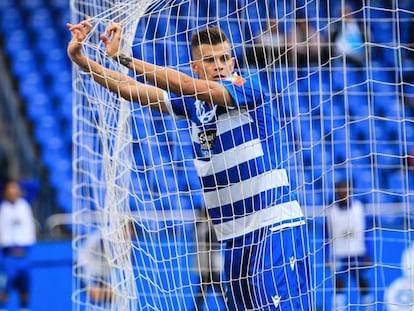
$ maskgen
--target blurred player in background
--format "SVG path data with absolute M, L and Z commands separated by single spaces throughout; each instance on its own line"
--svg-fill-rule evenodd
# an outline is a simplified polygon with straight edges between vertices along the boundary
M 81 243 L 77 255 L 77 265 L 78 269 L 77 273 L 81 278 L 81 286 L 84 287 L 92 305 L 110 308 L 110 304 L 113 302 L 115 291 L 111 283 L 111 274 L 115 272 L 114 255 L 107 251 L 111 245 L 104 243 L 111 243 L 111 238 L 107 237 L 106 240 L 101 228 L 89 233 Z M 122 241 L 130 241 L 125 243 L 130 245 L 133 239 L 137 236 L 133 220 L 128 220 L 124 225 L 120 226 L 114 236 L 122 235 Z
M 268 92 L 257 75 L 243 76 L 234 73 L 235 58 L 231 56 L 231 46 L 225 34 L 217 27 L 207 28 L 194 34 L 191 42 L 193 58 L 191 68 L 196 78 L 167 67 L 158 66 L 120 54 L 121 25 L 113 23 L 108 26 L 106 34 L 102 34 L 101 39 L 105 43 L 107 55 L 131 70 L 152 84 L 144 84 L 126 75 L 108 69 L 87 57 L 82 50 L 83 42 L 93 27 L 89 20 L 73 25 L 68 23 L 68 28 L 74 36 L 68 47 L 68 54 L 72 61 L 93 78 L 96 82 L 126 99 L 165 113 L 169 113 L 176 118 L 186 118 L 192 121 L 192 138 L 196 156 L 194 162 L 203 187 L 205 203 L 218 240 L 223 243 L 225 255 L 224 268 L 227 278 L 227 306 L 229 310 L 310 310 L 309 273 L 305 220 L 300 206 L 290 188 L 287 173 L 281 166 L 282 155 L 280 137 Z
M 4 184 L 3 199 L 0 205 L 0 244 L 3 257 L 1 264 L 0 291 L 0 310 L 6 310 L 10 291 L 15 288 L 19 294 L 20 310 L 28 310 L 30 298 L 31 280 L 31 264 L 29 255 L 30 249 L 36 241 L 36 229 L 35 222 L 30 205 L 22 196 L 20 187 L 18 181 L 10 180 Z
M 335 295 L 334 300 L 335 306 L 335 310 L 347 310 L 348 300 L 348 294 L 346 288 L 346 284 L 352 279 L 357 282 L 363 303 L 368 311 L 372 308 L 373 298 L 371 295 L 368 280 L 368 267 L 371 262 L 369 254 L 369 245 L 366 236 L 366 221 L 363 203 L 351 197 L 351 189 L 347 182 L 341 181 L 336 184 L 336 199 L 335 203 L 328 211 L 328 215 L 327 219 L 329 239 L 328 245 L 333 245 L 330 253 L 332 268 L 335 275 Z

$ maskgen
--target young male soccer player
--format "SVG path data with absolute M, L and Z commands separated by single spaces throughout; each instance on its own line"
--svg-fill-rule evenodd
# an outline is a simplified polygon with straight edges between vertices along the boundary
M 224 243 L 225 255 L 225 271 L 228 279 L 227 306 L 229 310 L 310 310 L 310 299 L 308 277 L 309 269 L 308 264 L 305 222 L 300 206 L 291 192 L 286 171 L 280 166 L 279 137 L 267 91 L 255 75 L 246 77 L 233 74 L 235 61 L 231 54 L 231 46 L 224 33 L 218 27 L 208 28 L 193 35 L 191 44 L 193 56 L 191 67 L 196 78 L 167 67 L 158 66 L 126 56 L 119 51 L 122 30 L 120 25 L 114 23 L 108 26 L 107 33 L 101 35 L 107 54 L 155 85 L 143 84 L 128 76 L 106 68 L 86 57 L 82 52 L 82 44 L 92 27 L 90 21 L 83 21 L 76 25 L 68 24 L 68 28 L 74 36 L 68 47 L 68 54 L 72 61 L 93 78 L 96 82 L 126 99 L 172 115 L 176 118 L 188 118 L 192 124 L 191 135 L 196 153 L 195 166 L 203 186 L 205 204 L 219 240 Z

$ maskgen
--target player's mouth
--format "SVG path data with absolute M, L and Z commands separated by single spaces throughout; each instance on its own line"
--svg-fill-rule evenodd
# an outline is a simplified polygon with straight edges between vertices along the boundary
M 213 77 L 215 81 L 216 80 L 223 80 L 227 79 L 227 76 L 223 75 L 217 75 Z

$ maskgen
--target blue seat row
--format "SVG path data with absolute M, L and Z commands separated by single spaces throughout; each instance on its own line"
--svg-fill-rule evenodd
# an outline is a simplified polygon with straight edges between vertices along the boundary
M 375 199 L 369 192 L 386 187 L 401 189 L 401 182 L 394 174 L 402 164 L 402 158 L 407 152 L 400 148 L 399 140 L 414 141 L 414 125 L 410 122 L 392 122 L 384 119 L 399 120 L 408 113 L 401 103 L 414 97 L 413 88 L 409 83 L 398 89 L 396 83 L 400 77 L 392 70 L 384 69 L 384 58 L 395 60 L 397 56 L 392 49 L 383 49 L 381 58 L 371 64 L 371 69 L 367 71 L 352 67 L 343 69 L 341 65 L 319 69 L 311 68 L 298 74 L 295 70 L 284 68 L 276 72 L 263 72 L 263 78 L 270 78 L 271 91 L 275 96 L 275 105 L 281 119 L 297 118 L 291 121 L 280 120 L 288 134 L 300 138 L 301 146 L 299 151 L 290 144 L 289 151 L 302 158 L 302 162 L 291 166 L 293 173 L 303 167 L 307 187 L 312 187 L 309 197 L 304 198 L 315 204 L 325 202 L 332 194 L 332 186 L 335 180 L 353 172 L 360 174 L 355 182 L 357 189 L 367 201 Z M 64 23 L 69 21 L 68 0 L 2 0 L 0 4 L 0 32 L 11 34 L 4 37 L 5 51 L 10 58 L 13 75 L 19 80 L 19 90 L 26 103 L 27 116 L 35 124 L 34 138 L 41 148 L 42 161 L 49 170 L 51 182 L 57 190 L 59 203 L 70 212 L 70 206 L 65 202 L 71 178 L 70 154 L 72 109 L 71 96 L 71 67 L 62 44 L 71 35 L 64 28 Z M 190 140 L 186 130 L 177 130 L 171 123 L 171 119 L 157 122 L 145 122 L 133 125 L 134 146 L 137 164 L 158 167 L 151 178 L 153 183 L 144 183 L 160 194 L 166 191 L 183 191 L 199 189 L 195 172 L 188 160 L 193 151 L 190 143 L 175 144 L 172 148 L 166 142 L 176 140 L 181 142 Z M 158 64 L 180 65 L 187 71 L 190 63 L 188 41 L 191 34 L 188 30 L 197 26 L 195 21 L 190 20 L 191 25 L 184 23 L 185 19 L 168 19 L 163 17 L 152 20 L 142 31 L 138 31 L 139 40 L 161 38 L 166 40 L 146 42 L 133 48 L 137 56 Z M 207 2 L 199 0 L 200 23 L 206 23 L 209 19 L 208 12 L 220 12 L 221 16 L 228 16 L 229 20 L 220 22 L 220 26 L 228 33 L 236 48 L 236 56 L 242 55 L 243 44 L 267 25 L 260 24 L 240 27 L 238 15 L 247 13 L 253 20 L 267 14 L 250 4 L 246 12 L 237 12 L 237 1 L 226 3 L 235 7 L 207 5 Z M 394 40 L 384 30 L 396 26 L 388 24 L 380 25 L 376 22 L 388 14 L 389 10 L 380 8 L 369 10 L 374 41 L 378 43 Z M 280 2 L 259 0 L 258 4 L 276 7 L 275 17 L 287 18 L 294 8 Z M 309 5 L 307 14 L 329 15 L 326 7 L 322 6 L 319 11 L 313 5 Z M 187 3 L 173 8 L 185 16 L 192 14 L 191 7 Z M 160 165 L 177 160 L 178 173 Z M 368 169 L 372 164 L 376 165 L 375 176 Z M 144 27 L 146 21 L 142 20 L 139 27 Z M 165 203 L 162 195 L 159 204 Z M 149 118 L 154 116 L 145 114 L 142 116 Z M 342 171 L 335 168 L 344 165 Z M 381 145 L 377 141 L 388 142 Z

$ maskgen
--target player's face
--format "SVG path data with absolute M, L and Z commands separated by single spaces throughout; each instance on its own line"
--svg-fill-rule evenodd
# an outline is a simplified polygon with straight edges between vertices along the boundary
M 233 72 L 235 63 L 234 57 L 231 57 L 231 48 L 229 42 L 224 42 L 216 45 L 204 44 L 200 45 L 199 48 L 194 50 L 193 53 L 194 60 L 191 65 L 193 72 L 197 75 L 202 79 L 207 80 L 222 80 L 227 78 L 231 76 Z
M 5 189 L 4 196 L 7 201 L 14 203 L 20 196 L 21 195 L 20 188 L 17 182 L 12 182 L 8 183 Z

